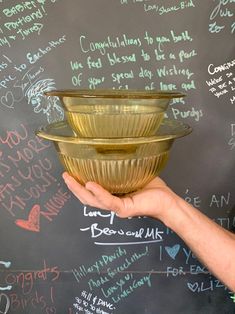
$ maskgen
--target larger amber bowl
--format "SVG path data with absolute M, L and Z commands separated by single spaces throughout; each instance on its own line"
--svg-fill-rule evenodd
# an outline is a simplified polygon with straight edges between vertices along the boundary
M 93 138 L 97 137 L 106 138 L 133 137 L 146 136 L 151 136 L 155 134 L 164 117 L 164 114 L 170 102 L 174 98 L 184 97 L 184 94 L 176 92 L 129 90 L 111 90 L 58 90 L 46 92 L 45 95 L 49 97 L 58 96 L 64 108 L 66 117 L 68 122 L 74 131 L 80 136 Z
M 135 138 L 103 139 L 89 139 L 76 137 L 67 122 L 60 122 L 52 124 L 40 129 L 37 133 L 38 136 L 53 141 L 57 151 L 59 158 L 65 169 L 77 180 L 83 185 L 89 181 L 95 181 L 114 194 L 122 194 L 131 192 L 140 189 L 152 179 L 159 174 L 166 164 L 169 156 L 170 149 L 175 139 L 186 135 L 191 132 L 191 128 L 187 125 L 174 120 L 172 121 L 166 121 L 161 125 L 157 135 L 150 137 Z

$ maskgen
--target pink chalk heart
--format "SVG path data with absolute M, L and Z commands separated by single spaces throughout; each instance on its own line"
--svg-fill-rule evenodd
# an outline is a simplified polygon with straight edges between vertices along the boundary
M 37 205 L 34 205 L 30 211 L 29 215 L 27 220 L 22 219 L 18 219 L 15 221 L 16 225 L 17 225 L 22 228 L 30 231 L 39 232 L 40 230 L 40 222 L 39 224 L 40 218 L 40 206 L 36 204 Z

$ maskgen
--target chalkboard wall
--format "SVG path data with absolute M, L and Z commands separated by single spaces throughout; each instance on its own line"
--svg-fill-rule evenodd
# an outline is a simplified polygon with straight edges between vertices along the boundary
M 186 98 L 173 101 L 167 111 L 167 117 L 187 123 L 193 127 L 193 133 L 187 137 L 179 140 L 173 147 L 169 162 L 161 176 L 178 194 L 225 228 L 232 229 L 235 225 L 234 161 L 235 153 L 235 40 L 235 2 L 218 0 L 190 1 L 156 0 L 45 0 L 24 1 L 0 0 L 0 179 L 1 241 L 0 260 L 0 313 L 61 314 L 89 313 L 154 314 L 235 313 L 233 294 L 202 265 L 178 236 L 159 222 L 146 217 L 127 219 L 120 219 L 111 213 L 84 206 L 68 191 L 61 178 L 62 169 L 53 146 L 48 142 L 36 137 L 34 131 L 41 126 L 64 119 L 64 113 L 57 98 L 48 103 L 43 94 L 45 90 L 72 88 L 94 88 L 177 90 L 187 94 Z

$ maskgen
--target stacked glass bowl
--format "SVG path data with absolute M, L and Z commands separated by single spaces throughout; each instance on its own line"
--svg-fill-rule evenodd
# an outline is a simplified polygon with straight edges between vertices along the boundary
M 83 185 L 89 181 L 95 181 L 114 194 L 123 194 L 132 192 L 141 188 L 157 176 L 164 167 L 168 159 L 170 150 L 174 140 L 190 133 L 192 129 L 187 125 L 177 121 L 164 119 L 164 115 L 172 98 L 180 98 L 186 96 L 177 92 L 129 90 L 111 90 L 58 90 L 46 92 L 47 97 L 59 97 L 65 111 L 66 121 L 50 124 L 36 132 L 38 136 L 53 141 L 60 160 L 67 172 Z

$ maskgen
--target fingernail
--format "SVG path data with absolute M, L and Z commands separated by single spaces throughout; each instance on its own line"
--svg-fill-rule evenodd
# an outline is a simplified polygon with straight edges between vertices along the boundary
M 65 176 L 67 175 L 63 176 L 62 176 L 64 180 L 64 182 L 68 185 L 70 181 L 68 177 Z
M 68 173 L 66 172 L 65 171 L 62 175 L 62 176 L 64 180 L 68 180 L 70 177 Z

